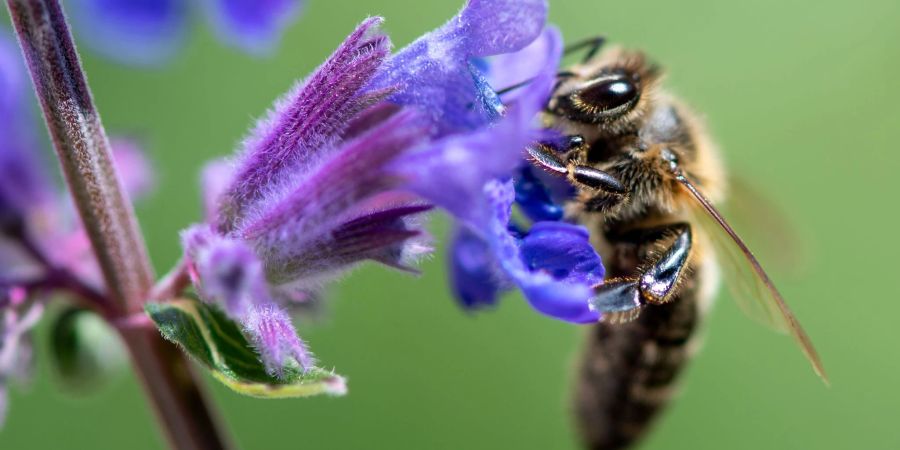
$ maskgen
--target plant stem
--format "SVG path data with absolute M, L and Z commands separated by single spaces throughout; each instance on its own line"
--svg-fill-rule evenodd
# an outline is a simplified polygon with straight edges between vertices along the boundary
M 113 320 L 141 313 L 152 286 L 154 275 L 131 204 L 123 194 L 121 184 L 113 165 L 109 143 L 96 110 L 62 10 L 58 0 L 7 0 L 9 11 L 34 84 L 46 123 L 66 180 L 104 276 L 110 300 L 115 308 Z M 130 351 L 134 366 L 154 407 L 171 446 L 178 449 L 223 449 L 228 445 L 203 397 L 203 393 L 183 354 L 163 339 L 155 329 L 120 327 L 122 337 Z

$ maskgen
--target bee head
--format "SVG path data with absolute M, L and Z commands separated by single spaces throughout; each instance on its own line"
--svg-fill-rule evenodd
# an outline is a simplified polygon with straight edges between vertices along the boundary
M 616 48 L 603 53 L 594 59 L 563 73 L 563 78 L 554 93 L 549 106 L 549 111 L 553 114 L 576 123 L 587 124 L 595 124 L 617 131 L 627 128 L 643 115 L 650 89 L 655 83 L 658 77 L 658 68 L 648 63 L 642 53 L 627 51 Z

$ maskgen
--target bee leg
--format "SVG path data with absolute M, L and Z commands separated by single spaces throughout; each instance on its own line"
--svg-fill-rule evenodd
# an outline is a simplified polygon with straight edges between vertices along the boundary
M 587 48 L 588 50 L 582 61 L 584 63 L 590 61 L 598 52 L 605 42 L 605 37 L 601 36 L 595 36 L 569 45 L 564 48 L 564 55 L 568 56 L 569 55 L 582 49 Z
M 637 317 L 642 307 L 648 304 L 661 304 L 666 303 L 677 296 L 678 290 L 687 272 L 692 242 L 692 233 L 690 225 L 686 223 L 678 223 L 657 228 L 633 230 L 623 235 L 614 237 L 615 242 L 632 242 L 639 245 L 669 240 L 674 233 L 674 238 L 662 252 L 650 256 L 647 263 L 637 276 L 622 277 L 610 279 L 594 287 L 594 296 L 591 300 L 592 307 L 604 314 L 604 322 L 616 323 L 630 321 Z
M 687 272 L 693 242 L 691 225 L 683 222 L 645 230 L 634 230 L 628 233 L 637 238 L 635 242 L 653 246 L 662 243 L 668 243 L 659 252 L 651 251 L 643 268 L 638 275 L 638 288 L 642 298 L 650 304 L 661 304 L 669 301 L 677 295 L 678 289 Z
M 533 163 L 551 173 L 568 178 L 575 186 L 590 190 L 595 190 L 623 197 L 627 193 L 624 185 L 616 178 L 604 171 L 585 165 L 581 165 L 574 161 L 564 162 L 549 145 L 541 143 L 527 147 L 527 152 Z M 584 145 L 582 136 L 569 136 L 569 149 Z
M 624 277 L 605 280 L 600 284 L 593 287 L 594 293 L 590 301 L 591 307 L 602 314 L 601 321 L 605 323 L 619 323 L 628 322 L 637 318 L 642 308 L 646 303 L 640 294 L 638 277 Z

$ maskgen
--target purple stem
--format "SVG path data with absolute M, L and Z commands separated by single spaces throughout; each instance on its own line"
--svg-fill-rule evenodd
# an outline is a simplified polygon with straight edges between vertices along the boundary
M 114 316 L 116 311 L 114 306 L 104 293 L 100 292 L 64 267 L 58 267 L 48 258 L 29 234 L 22 228 L 19 233 L 13 236 L 30 257 L 47 271 L 45 276 L 41 279 L 25 283 L 26 288 L 41 289 L 63 289 L 75 294 L 91 309 L 107 318 Z
M 6 0 L 10 15 L 28 66 L 47 126 L 66 180 L 104 276 L 109 300 L 115 311 L 108 319 L 114 321 L 142 313 L 144 303 L 151 290 L 154 276 L 132 206 L 125 196 L 113 164 L 108 140 L 93 102 L 59 0 Z M 221 449 L 229 447 L 213 413 L 206 405 L 201 388 L 184 355 L 152 328 L 120 328 L 122 337 L 130 351 L 134 366 L 154 407 L 172 448 L 185 449 Z

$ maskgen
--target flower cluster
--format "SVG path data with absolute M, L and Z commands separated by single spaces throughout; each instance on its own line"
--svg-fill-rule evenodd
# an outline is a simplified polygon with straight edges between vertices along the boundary
M 291 323 L 290 312 L 319 300 L 326 284 L 361 262 L 371 261 L 412 273 L 418 260 L 431 252 L 431 238 L 423 227 L 424 214 L 437 206 L 455 219 L 450 267 L 455 291 L 463 305 L 470 308 L 494 304 L 501 291 L 517 286 L 534 309 L 552 318 L 578 323 L 597 321 L 600 315 L 589 307 L 591 288 L 603 279 L 603 267 L 583 228 L 563 222 L 559 202 L 569 191 L 548 186 L 523 157 L 526 146 L 555 136 L 537 122 L 555 82 L 562 46 L 558 30 L 546 26 L 546 0 L 470 0 L 454 18 L 392 55 L 390 39 L 379 30 L 381 18 L 365 19 L 318 69 L 287 92 L 248 134 L 233 157 L 211 162 L 203 172 L 205 220 L 182 231 L 184 254 L 183 274 L 188 275 L 202 301 L 218 306 L 243 332 L 270 374 L 280 378 L 315 368 L 315 359 Z M 0 309 L 6 321 L 0 324 L 0 388 L 28 349 L 18 343 L 40 314 L 42 293 L 52 288 L 68 289 L 101 311 L 105 300 L 98 271 L 83 232 L 35 158 L 36 143 L 30 125 L 15 122 L 25 118 L 21 70 L 10 48 L 0 47 L 0 128 L 6 139 L 1 143 L 0 214 L 3 236 L 0 252 Z M 117 165 L 130 196 L 135 197 L 152 186 L 152 175 L 133 143 L 117 139 L 114 146 Z M 103 10 L 126 18 L 145 17 L 149 24 L 184 8 L 180 3 L 146 1 Z M 270 25 L 290 1 L 263 2 L 254 9 L 240 9 L 241 1 L 208 2 Z M 85 0 L 73 5 L 73 12 L 122 3 Z M 507 92 L 493 89 L 521 84 L 522 88 Z M 513 220 L 515 204 L 523 217 Z
M 428 234 L 421 228 L 419 215 L 436 205 L 451 214 L 465 231 L 467 249 L 457 246 L 457 262 L 478 257 L 483 261 L 457 273 L 465 277 L 482 270 L 479 281 L 458 278 L 458 286 L 479 290 L 488 282 L 495 291 L 509 279 L 518 284 L 538 311 L 565 320 L 583 322 L 598 317 L 588 310 L 589 287 L 602 277 L 602 267 L 583 230 L 561 223 L 536 223 L 522 240 L 508 231 L 512 176 L 524 162 L 522 149 L 545 134 L 533 123 L 550 95 L 561 50 L 558 32 L 544 28 L 546 8 L 544 0 L 472 0 L 450 21 L 391 56 L 389 38 L 378 31 L 379 18 L 365 20 L 321 67 L 276 102 L 272 111 L 256 125 L 233 160 L 213 162 L 205 171 L 206 223 L 192 226 L 182 236 L 191 275 L 203 300 L 217 304 L 244 328 L 271 373 L 278 375 L 293 364 L 308 370 L 315 362 L 291 325 L 287 308 L 316 299 L 324 283 L 361 261 L 370 260 L 411 272 L 414 261 L 430 251 Z M 532 82 L 504 104 L 489 84 L 491 58 L 496 56 L 520 65 Z
M 192 13 L 196 9 L 208 17 L 220 39 L 228 44 L 252 54 L 264 54 L 272 51 L 285 27 L 294 21 L 303 7 L 302 0 L 207 0 L 203 1 L 171 0 L 72 0 L 66 3 L 69 14 L 74 23 L 75 32 L 91 50 L 120 63 L 143 66 L 156 65 L 167 60 L 177 52 L 185 36 Z

